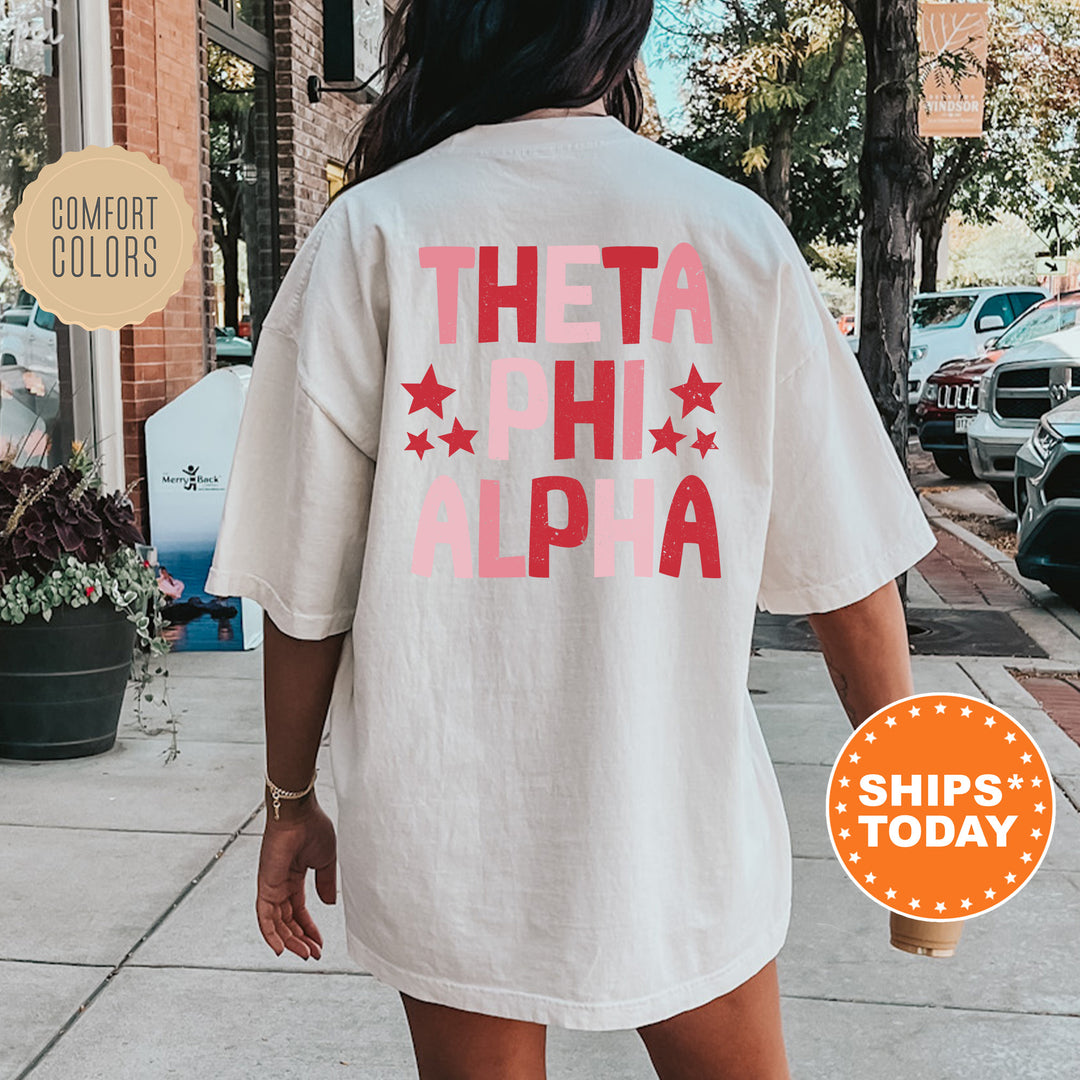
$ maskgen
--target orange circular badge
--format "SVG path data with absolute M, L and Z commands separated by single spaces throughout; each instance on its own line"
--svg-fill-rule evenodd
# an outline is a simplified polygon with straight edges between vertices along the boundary
M 981 915 L 1010 899 L 1029 881 L 1046 853 L 1055 822 L 1053 784 L 1045 758 L 1029 734 L 1017 721 L 988 702 L 958 693 L 918 694 L 894 702 L 861 723 L 842 748 L 829 778 L 827 818 L 832 847 L 845 870 L 862 891 L 889 910 L 926 920 L 947 921 Z

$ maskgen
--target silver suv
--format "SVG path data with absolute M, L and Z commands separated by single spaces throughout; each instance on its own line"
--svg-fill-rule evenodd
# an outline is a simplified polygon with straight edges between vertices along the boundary
M 1016 347 L 982 376 L 978 394 L 978 412 L 967 431 L 969 455 L 975 476 L 990 483 L 1004 504 L 1014 510 L 1015 455 L 1034 430 L 1043 414 L 1080 394 L 1080 327 L 1072 327 Z

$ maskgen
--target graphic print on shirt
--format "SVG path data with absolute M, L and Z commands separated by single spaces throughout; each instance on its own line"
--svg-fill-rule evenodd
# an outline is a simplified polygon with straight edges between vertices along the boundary
M 499 342 L 499 310 L 516 309 L 515 355 L 491 360 L 486 401 L 458 400 L 458 388 L 440 378 L 437 359 L 399 385 L 408 397 L 409 428 L 404 451 L 422 462 L 426 455 L 474 455 L 478 470 L 483 468 L 484 448 L 476 442 L 486 419 L 487 460 L 509 461 L 511 429 L 550 442 L 553 463 L 581 458 L 589 453 L 588 437 L 577 429 L 591 428 L 591 458 L 600 461 L 639 460 L 658 454 L 687 457 L 687 472 L 670 496 L 661 496 L 650 476 L 633 479 L 633 510 L 629 518 L 615 517 L 615 479 L 596 478 L 590 493 L 577 477 L 552 472 L 531 478 L 528 554 L 503 555 L 500 551 L 500 482 L 481 477 L 475 525 L 478 577 L 549 577 L 551 548 L 580 548 L 592 534 L 594 577 L 613 576 L 617 541 L 633 545 L 633 576 L 697 574 L 704 578 L 721 577 L 715 506 L 705 481 L 690 470 L 718 448 L 715 398 L 723 383 L 690 362 L 683 383 L 664 387 L 671 412 L 658 427 L 644 428 L 645 360 L 592 360 L 592 398 L 576 397 L 577 360 L 555 359 L 550 373 L 517 346 L 537 343 L 539 247 L 517 246 L 517 278 L 513 284 L 498 284 L 499 247 L 426 246 L 418 249 L 420 268 L 433 272 L 440 345 L 457 345 L 461 275 L 475 272 L 478 291 L 476 342 Z M 566 306 L 592 304 L 592 286 L 566 284 L 568 265 L 598 264 L 618 275 L 622 345 L 641 344 L 643 272 L 660 267 L 660 249 L 646 246 L 563 245 L 546 247 L 543 334 L 547 343 L 568 344 L 600 341 L 599 321 L 565 321 Z M 439 546 L 449 547 L 454 577 L 473 577 L 473 521 L 456 480 L 442 473 L 430 482 L 419 513 L 411 562 L 412 573 L 430 578 Z M 695 344 L 712 345 L 711 311 L 705 271 L 692 244 L 679 242 L 666 257 L 658 289 L 650 336 L 657 342 L 672 342 L 677 311 L 689 312 Z M 511 408 L 510 380 L 524 379 L 526 407 Z M 654 550 L 654 524 L 657 513 L 666 515 L 658 559 Z M 616 379 L 621 379 L 622 417 L 616 416 Z M 552 502 L 565 525 L 553 525 Z

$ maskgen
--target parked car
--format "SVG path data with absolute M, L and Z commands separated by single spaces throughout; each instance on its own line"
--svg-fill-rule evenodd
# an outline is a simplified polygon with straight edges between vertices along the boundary
M 55 382 L 58 376 L 58 366 L 55 316 L 41 308 L 36 299 L 23 289 L 14 305 L 0 314 L 0 370 L 14 368 L 33 373 L 45 380 Z
M 982 376 L 993 364 L 1006 357 L 1011 348 L 1075 325 L 1080 311 L 1080 291 L 1044 300 L 1030 308 L 996 339 L 990 339 L 986 352 L 972 359 L 948 361 L 927 378 L 915 410 L 916 425 L 921 446 L 932 454 L 938 468 L 949 477 L 970 478 L 973 474 L 968 448 L 967 431 L 977 412 L 978 386 Z
M 1015 455 L 1037 426 L 1042 416 L 1061 403 L 1080 395 L 1080 326 L 1075 326 L 1013 347 L 1005 358 L 990 367 L 981 378 L 978 390 L 978 411 L 967 432 L 969 452 L 974 474 L 989 483 L 1006 506 L 1015 510 Z
M 927 378 L 948 361 L 975 357 L 993 336 L 1000 333 L 1033 305 L 1047 297 L 1046 290 L 1036 286 L 1002 286 L 998 287 L 977 287 L 916 295 L 913 300 L 909 361 L 908 388 L 909 403 L 916 406 Z
M 1080 395 L 1050 410 L 1041 418 L 1036 429 L 1016 453 L 1015 499 L 1018 516 L 1018 535 L 1017 568 L 1024 576 L 1041 581 L 1070 599 L 1080 598 Z
M 253 347 L 250 338 L 238 336 L 233 327 L 215 327 L 216 356 L 219 362 L 229 363 L 250 362 L 253 356 Z

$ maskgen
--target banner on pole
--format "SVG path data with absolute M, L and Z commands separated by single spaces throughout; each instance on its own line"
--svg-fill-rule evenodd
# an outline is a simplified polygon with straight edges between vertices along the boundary
M 920 67 L 923 96 L 918 111 L 920 136 L 978 137 L 983 134 L 985 94 L 985 69 L 987 54 L 988 7 L 987 3 L 955 3 L 928 2 L 920 4 L 919 21 Z

